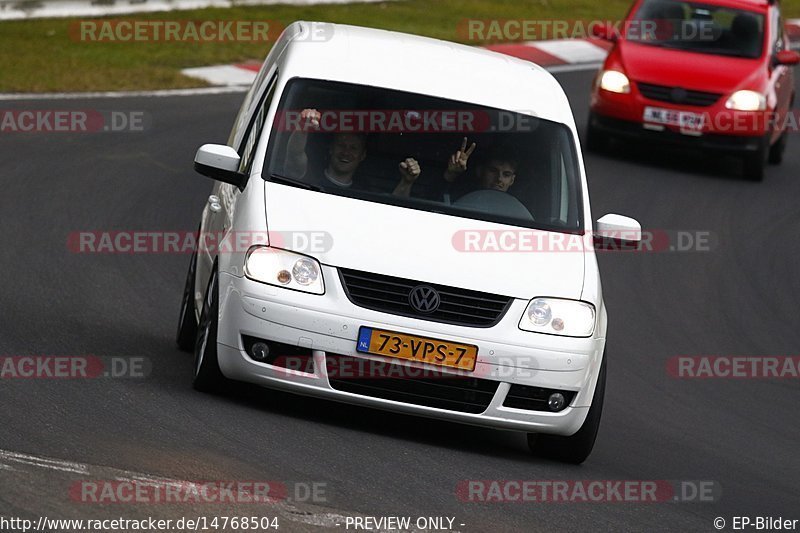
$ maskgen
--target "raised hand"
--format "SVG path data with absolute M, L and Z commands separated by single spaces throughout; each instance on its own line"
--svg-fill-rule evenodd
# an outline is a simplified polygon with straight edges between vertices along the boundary
M 419 163 L 413 158 L 407 158 L 399 164 L 399 170 L 402 180 L 407 183 L 412 184 L 418 178 L 421 173 L 421 169 Z
M 421 173 L 421 167 L 415 158 L 407 158 L 399 164 L 399 171 L 401 179 L 393 192 L 395 196 L 408 198 L 410 196 L 411 190 L 414 184 Z
M 314 132 L 319 130 L 321 117 L 321 113 L 315 109 L 303 109 L 300 115 L 299 127 L 291 133 L 287 145 L 287 150 L 285 164 L 285 172 L 291 176 L 304 176 L 308 168 L 308 157 L 305 151 L 308 138 L 308 132 Z
M 304 109 L 300 115 L 300 119 L 301 127 L 302 131 L 315 131 L 319 130 L 320 122 L 321 118 L 321 114 L 318 110 L 314 109 Z
M 474 142 L 467 148 L 468 139 L 464 136 L 460 149 L 451 156 L 449 160 L 445 177 L 448 181 L 452 181 L 456 177 L 466 171 L 469 158 L 475 150 L 477 146 Z

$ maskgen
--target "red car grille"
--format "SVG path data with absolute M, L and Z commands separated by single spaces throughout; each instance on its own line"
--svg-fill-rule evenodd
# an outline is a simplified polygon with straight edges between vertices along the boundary
M 683 89 L 679 87 L 671 87 L 637 82 L 637 86 L 641 94 L 649 99 L 677 104 L 683 104 L 695 106 L 706 107 L 713 105 L 722 97 L 723 94 Z

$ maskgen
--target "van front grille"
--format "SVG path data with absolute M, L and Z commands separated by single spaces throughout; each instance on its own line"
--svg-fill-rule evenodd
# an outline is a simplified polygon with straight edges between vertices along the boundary
M 503 316 L 512 303 L 513 298 L 440 285 L 347 269 L 339 269 L 341 279 L 348 298 L 356 305 L 369 309 L 392 314 L 457 325 L 479 327 L 490 327 L 496 324 Z M 435 311 L 425 313 L 418 311 L 412 304 L 410 299 L 411 291 L 420 286 L 431 287 L 437 291 L 439 296 L 439 304 Z

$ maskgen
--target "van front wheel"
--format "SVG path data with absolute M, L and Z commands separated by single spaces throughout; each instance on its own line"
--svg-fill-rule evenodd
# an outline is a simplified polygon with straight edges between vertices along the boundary
M 528 444 L 531 451 L 534 455 L 563 462 L 575 464 L 581 464 L 588 458 L 593 449 L 599 428 L 603 405 L 606 377 L 606 358 L 604 354 L 591 406 L 583 424 L 576 434 L 566 437 L 562 436 L 528 433 Z

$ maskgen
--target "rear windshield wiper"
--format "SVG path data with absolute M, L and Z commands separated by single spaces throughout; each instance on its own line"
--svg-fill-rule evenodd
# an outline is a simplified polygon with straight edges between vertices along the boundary
M 299 188 L 320 192 L 323 190 L 320 187 L 306 182 L 294 179 L 277 174 L 270 174 L 270 181 Z

